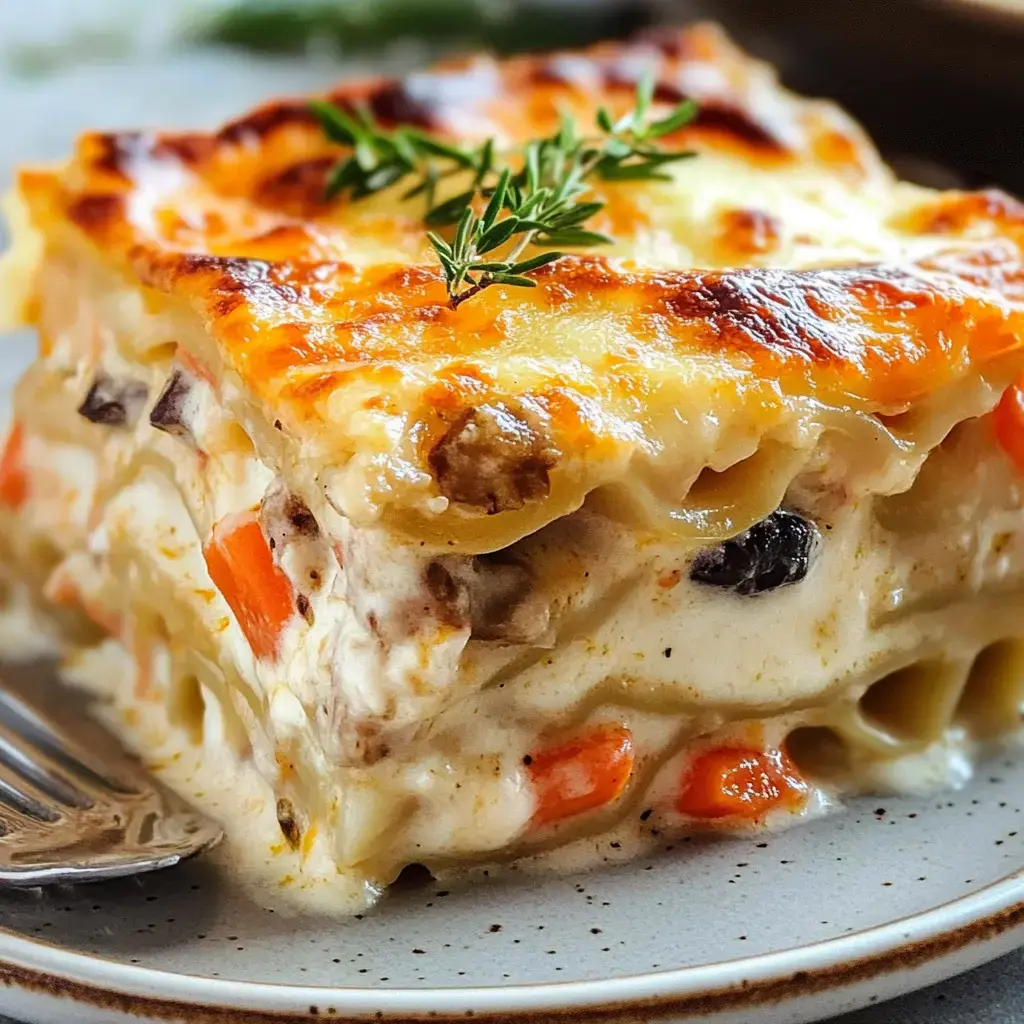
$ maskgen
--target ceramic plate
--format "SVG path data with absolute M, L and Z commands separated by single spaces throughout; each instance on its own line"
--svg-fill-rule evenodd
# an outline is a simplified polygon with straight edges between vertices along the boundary
M 373 912 L 353 921 L 291 915 L 277 892 L 253 903 L 216 855 L 157 875 L 70 890 L 0 893 L 0 1009 L 34 1022 L 110 1024 L 115 1021 L 276 1022 L 318 1019 L 451 1020 L 473 1017 L 476 1022 L 647 1021 L 797 1024 L 878 1001 L 965 970 L 1024 942 L 1024 828 L 1021 824 L 1024 757 L 993 760 L 966 790 L 939 798 L 861 802 L 850 813 L 766 840 L 695 841 L 668 844 L 651 859 L 619 864 L 610 848 L 607 867 L 583 875 L 542 879 L 514 870 L 458 886 L 411 880 Z

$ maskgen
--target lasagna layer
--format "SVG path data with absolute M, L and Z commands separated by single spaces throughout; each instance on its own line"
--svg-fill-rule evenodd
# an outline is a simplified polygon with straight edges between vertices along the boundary
M 349 907 L 364 905 L 410 863 L 441 871 L 483 859 L 605 854 L 668 833 L 770 829 L 822 812 L 847 794 L 957 784 L 988 745 L 1020 729 L 1024 552 L 1021 251 L 1024 208 L 1000 193 L 939 193 L 895 182 L 860 131 L 833 107 L 793 97 L 710 27 L 666 38 L 499 64 L 481 59 L 395 81 L 346 85 L 333 99 L 366 102 L 383 122 L 418 123 L 460 139 L 492 136 L 505 148 L 550 130 L 561 106 L 589 121 L 598 105 L 621 112 L 642 69 L 655 69 L 659 104 L 694 95 L 702 113 L 676 140 L 698 153 L 660 182 L 601 183 L 603 228 L 619 240 L 603 257 L 574 252 L 543 269 L 533 290 L 494 286 L 452 311 L 415 207 L 397 188 L 360 201 L 322 199 L 333 152 L 300 101 L 273 104 L 210 135 L 86 135 L 65 168 L 22 172 L 11 208 L 17 243 L 5 266 L 9 312 L 38 326 L 40 357 L 19 384 L 0 472 L 0 529 L 10 587 L 51 614 L 74 675 L 106 699 L 113 721 L 171 779 L 226 820 L 238 857 Z

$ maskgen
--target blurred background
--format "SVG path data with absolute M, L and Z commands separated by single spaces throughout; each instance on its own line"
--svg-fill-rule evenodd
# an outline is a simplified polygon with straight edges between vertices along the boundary
M 653 24 L 710 17 L 721 21 L 748 48 L 779 65 L 786 83 L 803 91 L 836 97 L 861 118 L 906 175 L 937 183 L 999 184 L 1024 193 L 1024 0 L 518 0 L 0 0 L 0 187 L 8 179 L 14 160 L 54 158 L 66 153 L 71 137 L 84 127 L 213 124 L 272 94 L 303 91 L 381 66 L 398 71 L 420 65 L 438 55 L 484 47 L 502 52 L 579 45 L 604 37 L 622 37 Z

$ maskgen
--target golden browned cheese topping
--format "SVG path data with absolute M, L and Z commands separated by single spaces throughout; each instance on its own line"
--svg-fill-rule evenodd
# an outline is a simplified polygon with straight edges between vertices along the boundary
M 394 79 L 345 84 L 329 97 L 341 105 L 365 102 L 383 124 L 412 123 L 453 138 L 495 138 L 504 149 L 555 130 L 560 109 L 591 125 L 598 106 L 625 112 L 645 68 L 654 68 L 658 104 L 697 99 L 701 114 L 665 144 L 697 150 L 697 158 L 672 165 L 672 181 L 596 183 L 596 196 L 608 204 L 588 227 L 614 235 L 614 246 L 576 251 L 536 273 L 536 289 L 493 286 L 456 310 L 447 307 L 443 277 L 424 235 L 422 198 L 402 200 L 403 184 L 364 200 L 323 200 L 325 176 L 342 151 L 327 141 L 301 100 L 273 102 L 211 134 L 88 134 L 61 172 L 24 172 L 19 184 L 37 230 L 83 238 L 151 302 L 188 305 L 204 320 L 224 372 L 232 370 L 259 409 L 324 465 L 361 465 L 362 478 L 383 506 L 434 502 L 431 515 L 517 516 L 515 535 L 578 503 L 583 493 L 644 466 L 667 468 L 682 450 L 694 468 L 724 469 L 800 414 L 826 408 L 892 416 L 992 365 L 1004 379 L 1022 341 L 1024 207 L 1002 194 L 941 194 L 896 182 L 861 131 L 836 107 L 795 97 L 780 87 L 769 69 L 741 53 L 714 27 L 702 25 L 663 36 L 499 63 L 485 56 Z M 497 469 L 494 480 L 470 472 L 474 464 Z M 530 519 L 523 510 L 547 503 L 551 511 Z

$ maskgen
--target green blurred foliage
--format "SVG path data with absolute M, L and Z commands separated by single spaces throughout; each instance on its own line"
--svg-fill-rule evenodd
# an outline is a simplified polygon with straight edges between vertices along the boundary
M 554 0 L 532 0 L 499 6 L 466 0 L 375 0 L 371 2 L 288 2 L 281 0 L 242 0 L 219 13 L 195 31 L 195 41 L 232 46 L 270 54 L 296 54 L 319 45 L 342 54 L 379 52 L 401 41 L 416 41 L 435 53 L 480 46 L 502 54 L 582 45 L 599 39 L 624 35 L 651 22 L 650 5 L 642 2 L 560 4 Z

